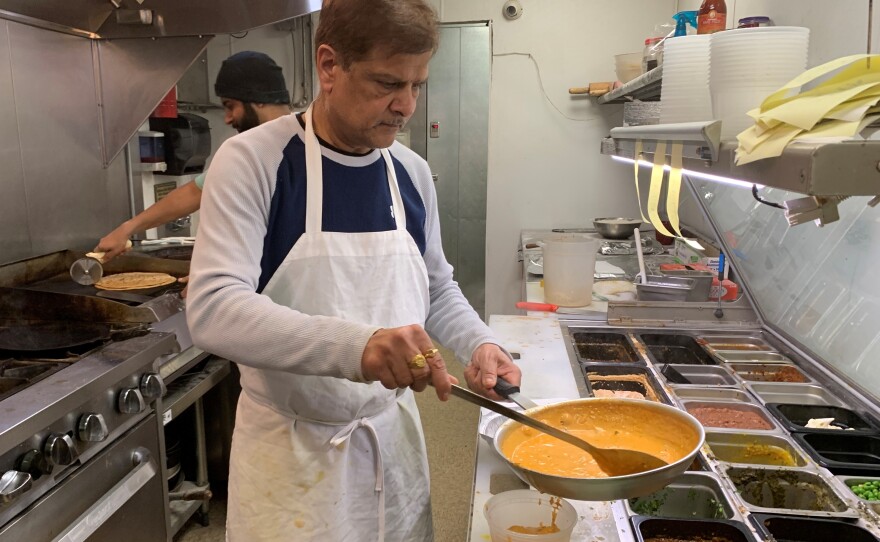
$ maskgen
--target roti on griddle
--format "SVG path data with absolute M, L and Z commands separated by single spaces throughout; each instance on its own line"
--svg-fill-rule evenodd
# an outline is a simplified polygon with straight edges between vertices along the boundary
M 110 275 L 104 277 L 94 284 L 96 288 L 106 290 L 134 290 L 151 288 L 168 285 L 177 281 L 176 278 L 166 273 L 142 272 L 129 272 Z

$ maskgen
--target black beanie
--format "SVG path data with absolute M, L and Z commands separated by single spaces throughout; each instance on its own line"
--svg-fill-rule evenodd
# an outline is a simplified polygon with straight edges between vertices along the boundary
M 215 92 L 218 97 L 233 99 L 248 103 L 275 104 L 290 104 L 290 98 L 283 75 L 282 70 L 267 54 L 251 51 L 245 51 L 234 54 L 222 62 L 215 84 Z

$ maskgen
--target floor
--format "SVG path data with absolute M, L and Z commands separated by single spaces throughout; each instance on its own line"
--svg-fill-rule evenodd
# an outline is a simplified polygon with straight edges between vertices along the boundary
M 432 482 L 433 519 L 435 534 L 435 542 L 461 542 L 466 540 L 470 511 L 471 490 L 473 479 L 473 463 L 477 434 L 478 409 L 467 403 L 453 399 L 444 404 L 439 401 L 429 388 L 417 397 L 426 437 Z M 194 518 L 189 521 L 174 540 L 178 542 L 221 542 L 225 540 L 225 501 L 212 501 L 208 527 L 202 527 Z M 450 372 L 464 382 L 461 365 L 455 361 L 451 351 L 441 348 L 442 355 L 450 367 Z

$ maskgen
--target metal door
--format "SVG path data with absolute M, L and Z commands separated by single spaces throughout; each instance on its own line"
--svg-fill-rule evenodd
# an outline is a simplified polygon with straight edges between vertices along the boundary
M 427 87 L 421 96 L 417 111 L 409 126 L 411 147 L 428 161 L 435 179 L 444 251 L 447 259 L 455 267 L 455 277 L 468 300 L 483 318 L 485 311 L 485 258 L 488 149 L 488 119 L 491 72 L 491 25 L 487 22 L 442 25 L 440 46 L 430 65 L 430 74 Z

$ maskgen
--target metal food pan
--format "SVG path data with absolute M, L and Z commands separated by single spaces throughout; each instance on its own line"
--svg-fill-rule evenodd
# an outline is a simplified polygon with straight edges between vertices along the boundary
M 630 515 L 685 519 L 714 519 L 743 520 L 737 508 L 727 497 L 719 479 L 709 473 L 686 472 L 678 477 L 667 487 L 645 496 L 629 499 L 624 501 L 627 512 Z
M 663 365 L 656 368 L 669 384 L 675 386 L 683 385 L 696 386 L 736 386 L 738 383 L 735 377 L 729 372 L 722 367 L 714 366 L 688 365 L 680 365 L 670 364 L 669 367 L 673 368 L 689 382 L 687 384 L 672 382 L 663 372 Z
M 829 432 L 823 433 L 795 433 L 794 438 L 819 464 L 837 475 L 873 476 L 880 475 L 880 436 L 857 434 L 845 431 L 838 431 L 833 434 Z
M 828 542 L 834 540 L 849 542 L 877 542 L 877 538 L 867 530 L 857 525 L 844 521 L 836 520 L 765 514 L 751 514 L 750 519 L 758 532 L 764 540 L 795 540 L 801 542 Z
M 814 383 L 815 381 L 801 369 L 793 364 L 789 363 L 729 363 L 728 367 L 741 378 L 746 381 L 753 382 L 773 382 L 783 384 L 792 383 L 796 384 L 809 383 Z M 796 375 L 797 378 L 803 378 L 803 382 L 793 382 L 786 380 L 777 380 L 777 379 L 790 377 L 785 375 Z
M 656 378 L 647 367 L 630 365 L 614 364 L 583 364 L 582 368 L 586 381 L 594 396 L 596 391 L 601 389 L 615 391 L 628 391 L 640 393 L 647 399 L 668 404 L 673 403 L 663 390 Z
M 698 419 L 707 431 L 718 432 L 731 432 L 740 433 L 744 431 L 752 431 L 769 432 L 778 431 L 778 427 L 771 416 L 761 407 L 757 405 L 739 402 L 705 401 L 682 401 L 681 404 L 683 409 Z M 707 425 L 699 418 L 695 412 L 698 409 L 706 409 L 704 408 L 724 409 L 742 412 L 756 416 L 769 427 L 766 428 Z
M 627 363 L 635 363 L 646 364 L 640 358 L 625 333 L 599 332 L 571 329 L 572 346 L 580 362 Z
M 760 338 L 755 336 L 725 335 L 704 335 L 698 337 L 698 340 L 704 342 L 707 347 L 716 351 L 728 351 L 759 352 L 772 351 L 776 349 Z
M 849 490 L 849 495 L 863 506 L 872 510 L 875 512 L 880 513 L 880 500 L 874 501 L 864 499 L 856 495 L 851 489 L 852 487 L 868 481 L 880 481 L 880 477 L 849 476 L 845 475 L 835 477 Z
M 772 514 L 790 514 L 814 517 L 836 517 L 859 518 L 858 512 L 851 508 L 846 499 L 839 494 L 837 489 L 818 474 L 806 470 L 775 467 L 751 467 L 727 466 L 723 474 L 729 479 L 743 504 L 751 512 L 758 512 Z
M 797 468 L 810 465 L 804 453 L 791 441 L 786 436 L 744 432 L 733 433 L 707 432 L 706 442 L 716 460 L 726 463 L 746 465 L 756 465 L 777 466 Z M 786 457 L 791 459 L 790 465 L 785 461 Z
M 723 388 L 719 387 L 711 388 L 687 387 L 675 387 L 674 392 L 679 400 L 695 400 L 726 401 L 732 401 L 748 403 L 756 403 L 757 401 L 753 396 L 746 391 L 735 388 Z
M 745 386 L 753 392 L 762 403 L 789 403 L 809 405 L 823 405 L 846 406 L 844 402 L 825 388 L 815 384 L 776 383 L 766 382 L 750 382 Z
M 692 335 L 667 333 L 661 334 L 647 333 L 638 335 L 638 339 L 646 346 L 649 355 L 655 364 L 698 365 L 717 365 L 718 363 L 697 341 Z
M 751 542 L 755 539 L 744 523 L 736 521 L 718 520 L 673 519 L 652 517 L 636 516 L 631 519 L 635 535 L 638 542 L 645 542 L 658 539 L 667 540 L 715 540 L 733 542 Z
M 767 403 L 766 407 L 780 422 L 789 432 L 810 432 L 835 434 L 843 430 L 848 434 L 878 434 L 877 424 L 866 414 L 842 407 L 821 405 L 806 405 L 798 403 Z M 810 420 L 818 418 L 833 418 L 836 429 L 822 429 L 805 427 Z
M 747 362 L 759 363 L 776 362 L 786 362 L 791 364 L 792 360 L 781 353 L 772 351 L 762 352 L 727 351 L 717 350 L 713 352 L 718 358 L 725 362 L 738 362 L 742 363 Z

